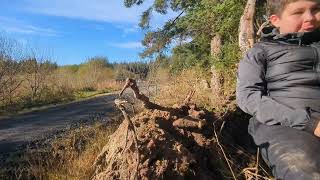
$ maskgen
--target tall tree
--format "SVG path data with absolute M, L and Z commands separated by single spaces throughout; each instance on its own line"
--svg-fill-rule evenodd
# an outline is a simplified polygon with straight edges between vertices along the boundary
M 254 24 L 254 19 L 256 11 L 256 1 L 258 0 L 248 0 L 243 14 L 241 17 L 240 21 L 239 34 L 239 45 L 242 52 L 243 53 L 245 53 L 248 49 L 252 47 L 255 41 Z
M 205 57 L 215 53 L 218 54 L 224 50 L 223 44 L 237 43 L 239 21 L 246 3 L 246 0 L 162 0 L 154 0 L 153 3 L 141 16 L 140 26 L 146 30 L 147 32 L 142 43 L 145 47 L 144 51 L 141 54 L 142 57 L 158 55 L 164 52 L 167 48 L 171 47 L 170 44 L 174 42 L 180 46 L 191 52 L 196 56 L 205 59 Z M 170 11 L 176 12 L 177 16 L 167 21 L 163 27 L 152 31 L 149 27 L 152 14 L 155 13 L 165 14 Z M 124 0 L 124 4 L 128 7 L 144 4 L 144 0 Z M 194 44 L 192 45 L 184 46 L 184 44 Z
M 256 22 L 256 11 L 259 15 L 259 8 L 263 6 L 266 0 L 153 0 L 150 6 L 141 16 L 140 26 L 147 31 L 142 42 L 145 48 L 141 55 L 143 57 L 160 55 L 173 45 L 170 45 L 174 42 L 175 46 L 172 50 L 171 57 L 171 70 L 176 71 L 194 66 L 199 66 L 204 68 L 209 71 L 211 69 L 212 78 L 211 83 L 217 85 L 212 90 L 216 92 L 221 91 L 221 87 L 234 87 L 235 81 L 237 64 L 246 50 L 252 46 L 255 41 L 255 32 L 259 26 Z M 151 30 L 150 25 L 152 14 L 156 13 L 165 14 L 171 11 L 176 12 L 177 16 L 167 21 L 163 27 L 155 30 Z M 145 0 L 123 0 L 127 7 L 144 4 Z M 225 88 L 229 90 L 234 88 Z

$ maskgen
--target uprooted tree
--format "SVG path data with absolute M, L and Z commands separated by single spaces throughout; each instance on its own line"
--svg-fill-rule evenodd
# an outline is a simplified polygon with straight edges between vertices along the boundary
M 149 98 L 140 92 L 135 80 L 127 79 L 126 84 L 120 94 L 127 88 L 132 88 L 135 97 L 143 103 L 145 110 L 133 117 L 129 116 L 126 110 L 126 106 L 127 102 L 123 99 L 116 99 L 115 103 L 124 116 L 124 120 L 116 131 L 110 137 L 110 141 L 106 144 L 101 152 L 96 159 L 94 164 L 95 172 L 93 176 L 94 180 L 109 179 L 186 179 L 190 178 L 209 179 L 218 179 L 229 178 L 236 179 L 244 177 L 250 177 L 259 176 L 256 165 L 251 168 L 244 168 L 250 166 L 254 159 L 239 148 L 230 148 L 227 153 L 225 152 L 226 144 L 219 140 L 223 126 L 223 122 L 212 113 L 198 108 L 196 104 L 190 103 L 194 92 L 192 90 L 183 102 L 172 107 L 165 107 L 149 101 Z M 232 158 L 229 154 L 233 154 Z

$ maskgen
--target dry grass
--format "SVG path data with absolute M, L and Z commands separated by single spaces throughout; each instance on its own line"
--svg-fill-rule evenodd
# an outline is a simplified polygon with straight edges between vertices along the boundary
M 99 152 L 101 151 L 103 146 L 108 142 L 110 133 L 111 135 L 116 129 L 115 123 L 111 125 L 107 125 L 98 123 L 91 127 L 81 127 L 70 132 L 66 135 L 50 142 L 49 147 L 39 147 L 29 150 L 26 156 L 26 159 L 28 163 L 27 174 L 28 178 L 45 179 L 90 179 L 93 170 L 92 165 Z
M 77 99 L 77 92 L 89 92 L 96 91 L 97 93 L 104 92 L 116 91 L 121 88 L 122 84 L 114 80 L 114 73 L 112 69 L 108 68 L 101 69 L 94 72 L 88 70 L 79 72 L 75 72 L 64 68 L 59 68 L 49 71 L 51 72 L 42 72 L 42 74 L 36 73 L 32 74 L 28 74 L 24 72 L 20 72 L 13 77 L 14 81 L 21 82 L 16 88 L 14 84 L 0 92 L 0 115 L 13 114 L 21 110 L 50 104 L 68 102 Z M 10 92 L 12 88 L 14 91 Z
M 120 81 L 112 80 L 106 80 L 98 83 L 97 84 L 95 88 L 99 91 L 100 90 L 102 90 L 107 89 L 112 91 L 116 91 L 121 90 L 122 86 L 123 88 L 124 82 Z
M 192 100 L 199 105 L 203 105 L 205 106 L 210 104 L 210 88 L 206 84 L 206 79 L 202 78 L 203 76 L 201 73 L 195 70 L 185 70 L 178 75 L 170 77 L 165 71 L 161 71 L 161 76 L 156 77 L 154 81 L 159 85 L 159 90 L 155 98 L 157 102 L 164 105 L 171 106 L 178 102 L 182 102 L 185 98 L 185 96 L 189 91 L 193 89 L 195 90 L 195 94 Z
M 212 74 L 208 74 L 207 72 L 203 72 L 196 69 L 183 70 L 180 74 L 174 76 L 170 76 L 168 71 L 161 69 L 153 79 L 159 86 L 158 91 L 154 97 L 157 103 L 167 106 L 171 106 L 178 102 L 182 102 L 186 95 L 191 90 L 195 90 L 195 93 L 192 99 L 193 102 L 202 107 L 214 112 L 217 117 L 223 121 L 230 115 L 238 120 L 244 117 L 237 116 L 236 110 L 235 93 L 235 78 L 234 80 L 235 74 L 229 74 L 228 76 L 224 74 L 229 72 L 216 72 L 216 79 L 211 79 Z M 226 171 L 231 168 L 237 167 L 238 168 L 233 170 L 238 173 L 235 178 L 233 177 L 228 177 L 231 179 L 236 179 L 244 177 L 244 179 L 249 180 L 267 179 L 272 180 L 271 175 L 264 169 L 265 167 L 263 161 L 258 159 L 259 156 L 254 155 L 247 152 L 242 148 L 235 144 L 224 144 L 226 143 L 223 137 L 221 137 L 223 142 L 220 146 L 224 146 L 225 156 L 232 165 L 228 167 L 220 167 L 226 169 Z M 237 71 L 231 70 L 229 73 L 234 73 Z M 246 162 L 246 163 L 239 165 L 240 162 Z M 234 152 L 242 152 L 241 155 Z M 246 159 L 243 159 L 244 154 Z M 247 164 L 248 162 L 252 163 Z
M 208 72 L 204 72 L 200 70 L 195 69 L 183 70 L 180 74 L 174 76 L 170 76 L 168 71 L 161 70 L 157 73 L 160 74 L 151 80 L 155 82 L 159 85 L 158 91 L 154 98 L 156 102 L 162 105 L 171 106 L 176 103 L 183 101 L 183 100 L 190 90 L 195 90 L 195 93 L 192 99 L 192 101 L 201 107 L 214 111 L 218 114 L 223 114 L 228 110 L 235 108 L 234 93 L 234 86 L 231 84 L 233 83 L 231 79 L 224 79 L 222 85 L 219 89 L 215 89 L 211 79 L 211 74 Z

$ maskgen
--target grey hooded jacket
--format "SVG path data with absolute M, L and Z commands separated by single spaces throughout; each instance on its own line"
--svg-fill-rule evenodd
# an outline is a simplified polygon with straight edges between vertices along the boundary
M 313 132 L 320 119 L 320 30 L 318 29 L 312 32 L 302 33 L 281 34 L 274 28 L 264 28 L 261 41 L 257 43 L 248 51 L 246 55 L 240 62 L 238 70 L 237 85 L 237 89 L 236 93 L 238 106 L 247 113 L 253 116 L 255 120 L 267 125 L 282 125 Z

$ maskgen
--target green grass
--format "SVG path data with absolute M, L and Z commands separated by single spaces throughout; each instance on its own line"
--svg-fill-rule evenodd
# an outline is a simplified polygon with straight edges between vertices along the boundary
M 80 100 L 86 98 L 92 97 L 100 94 L 103 94 L 112 92 L 112 91 L 108 89 L 103 89 L 105 90 L 101 90 L 85 91 L 78 91 L 74 93 L 74 100 Z

